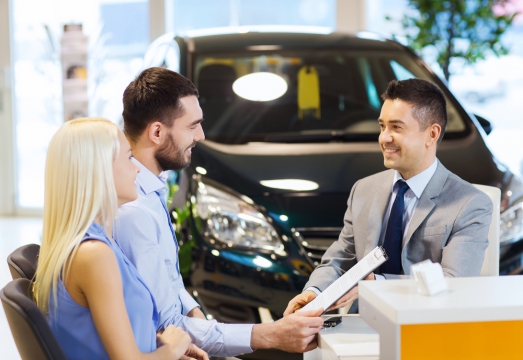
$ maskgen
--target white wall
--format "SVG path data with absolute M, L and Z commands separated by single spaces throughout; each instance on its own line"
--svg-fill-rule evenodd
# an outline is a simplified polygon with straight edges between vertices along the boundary
M 166 0 L 149 0 L 149 22 L 150 42 L 154 41 L 157 38 L 162 35 L 166 32 Z
M 0 215 L 12 215 L 15 211 L 15 179 L 14 156 L 14 135 L 11 88 L 12 81 L 10 38 L 11 31 L 10 30 L 10 0 L 0 0 Z
M 366 11 L 366 0 L 337 0 L 336 9 L 336 32 L 349 33 L 355 34 L 360 31 L 367 30 Z

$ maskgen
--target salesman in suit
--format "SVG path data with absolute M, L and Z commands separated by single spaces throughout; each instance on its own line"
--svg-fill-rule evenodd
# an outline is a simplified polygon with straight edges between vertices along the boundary
M 289 302 L 285 315 L 292 313 L 314 299 L 322 291 L 378 245 L 382 245 L 390 258 L 375 272 L 367 276 L 364 280 L 381 280 L 399 278 L 409 275 L 411 265 L 426 259 L 440 263 L 446 277 L 479 276 L 488 242 L 487 238 L 492 212 L 492 204 L 488 196 L 446 169 L 436 158 L 436 150 L 443 136 L 447 122 L 446 102 L 443 93 L 435 84 L 421 79 L 410 79 L 403 81 L 391 81 L 382 97 L 384 102 L 378 121 L 381 129 L 379 143 L 384 159 L 384 165 L 390 169 L 360 180 L 353 186 L 348 201 L 348 207 L 344 217 L 344 226 L 338 240 L 331 245 L 324 255 L 321 263 L 312 273 L 304 291 Z M 333 305 L 332 309 L 343 307 L 358 297 L 357 285 Z

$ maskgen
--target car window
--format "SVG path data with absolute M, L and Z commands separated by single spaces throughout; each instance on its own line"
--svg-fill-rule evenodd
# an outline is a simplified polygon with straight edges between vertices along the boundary
M 416 78 L 416 76 L 395 61 L 391 59 L 390 64 L 390 65 L 392 69 L 397 80 L 401 81 L 413 78 Z
M 196 57 L 194 79 L 200 93 L 200 102 L 205 118 L 203 125 L 207 139 L 223 143 L 234 144 L 253 142 L 311 142 L 334 141 L 375 141 L 380 131 L 377 121 L 383 101 L 380 96 L 385 90 L 389 81 L 416 77 L 432 80 L 432 76 L 410 57 L 400 52 L 390 51 L 361 52 L 323 51 L 296 51 L 292 52 L 223 54 L 203 55 Z M 452 103 L 447 101 L 449 119 L 447 133 L 459 133 L 466 129 L 464 122 Z

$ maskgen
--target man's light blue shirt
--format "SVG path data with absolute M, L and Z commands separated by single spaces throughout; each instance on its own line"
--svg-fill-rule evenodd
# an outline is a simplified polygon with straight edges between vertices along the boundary
M 158 177 L 135 159 L 133 160 L 141 169 L 137 177 L 137 200 L 125 204 L 119 208 L 113 227 L 113 237 L 124 253 L 135 266 L 150 289 L 155 299 L 159 315 L 159 330 L 163 329 L 170 324 L 180 327 L 190 335 L 194 343 L 212 356 L 232 356 L 253 351 L 250 345 L 253 324 L 226 324 L 184 316 L 199 305 L 185 289 L 178 265 L 178 245 L 165 203 L 167 189 L 163 173 Z

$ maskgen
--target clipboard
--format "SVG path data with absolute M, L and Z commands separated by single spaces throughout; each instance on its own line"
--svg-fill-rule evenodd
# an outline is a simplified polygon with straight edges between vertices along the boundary
M 388 257 L 383 247 L 377 246 L 355 265 L 339 278 L 331 284 L 319 295 L 312 301 L 299 310 L 300 311 L 317 310 L 315 309 L 323 308 L 325 313 L 333 304 L 354 287 L 356 286 L 358 282 L 367 276 L 378 267 L 386 261 Z

